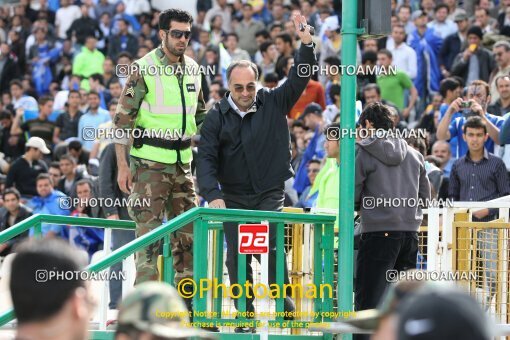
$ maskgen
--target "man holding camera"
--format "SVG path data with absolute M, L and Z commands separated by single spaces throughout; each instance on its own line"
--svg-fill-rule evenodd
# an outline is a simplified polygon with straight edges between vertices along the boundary
M 460 97 L 453 101 L 440 122 L 437 129 L 437 138 L 440 140 L 450 140 L 451 138 L 458 137 L 458 146 L 457 155 L 461 157 L 467 154 L 468 148 L 466 141 L 462 137 L 463 126 L 466 120 L 471 116 L 480 116 L 487 128 L 489 137 L 485 143 L 485 146 L 488 152 L 494 153 L 494 146 L 499 144 L 499 132 L 504 122 L 503 118 L 487 113 L 487 107 L 490 102 L 490 98 L 489 85 L 485 82 L 481 80 L 475 80 L 469 86 L 467 92 L 467 101 Z M 463 115 L 452 120 L 452 116 L 460 111 Z

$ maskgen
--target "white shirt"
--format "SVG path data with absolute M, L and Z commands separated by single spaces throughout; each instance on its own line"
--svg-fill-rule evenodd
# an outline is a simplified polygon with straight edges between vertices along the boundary
M 427 27 L 435 29 L 434 30 L 435 34 L 439 36 L 443 39 L 444 39 L 449 35 L 456 33 L 458 30 L 457 26 L 454 22 L 450 20 L 446 20 L 445 22 L 441 23 L 435 20 L 429 23 L 428 22 Z
M 392 37 L 388 37 L 386 47 L 393 55 L 393 59 L 392 64 L 396 66 L 398 70 L 407 73 L 412 80 L 417 76 L 417 56 L 415 50 L 408 45 L 404 42 L 397 47 L 395 47 L 395 43 Z
M 70 27 L 72 25 L 73 21 L 81 17 L 81 11 L 79 7 L 75 5 L 70 5 L 70 6 L 59 8 L 56 13 L 55 24 L 58 28 L 57 36 L 62 39 L 66 39 L 67 37 L 66 32 Z
M 234 111 L 236 111 L 243 119 L 247 112 L 241 111 L 238 107 L 234 102 L 230 94 L 229 95 L 227 99 L 230 105 Z

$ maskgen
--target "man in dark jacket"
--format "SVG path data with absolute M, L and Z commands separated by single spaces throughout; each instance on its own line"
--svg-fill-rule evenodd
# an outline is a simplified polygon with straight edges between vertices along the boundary
M 119 187 L 117 181 L 117 165 L 115 149 L 115 144 L 111 143 L 105 147 L 101 156 L 99 170 L 99 189 L 100 197 L 104 199 L 108 198 L 114 201 L 118 200 L 121 201 L 128 198 L 128 195 L 122 192 Z M 115 250 L 135 239 L 135 232 L 128 230 L 112 229 L 112 250 Z M 111 206 L 105 205 L 103 209 L 106 218 L 114 220 L 131 220 L 126 206 L 121 205 L 119 206 L 115 205 Z M 110 294 L 110 298 L 109 309 L 117 309 L 117 304 L 122 295 L 122 281 L 111 279 L 109 284 Z M 122 270 L 122 261 L 110 267 L 110 272 L 116 272 L 118 276 Z M 128 151 L 126 148 L 126 158 L 129 162 Z
M 430 186 L 426 173 L 423 156 L 407 144 L 405 140 L 388 136 L 384 138 L 369 137 L 360 141 L 357 145 L 356 163 L 355 202 L 361 213 L 361 234 L 356 264 L 355 301 L 355 311 L 375 308 L 389 283 L 387 277 L 395 272 L 416 268 L 418 241 L 417 232 L 423 218 L 420 204 L 412 204 L 412 199 L 417 203 L 419 198 L 425 205 L 430 196 Z M 367 106 L 359 118 L 360 126 L 365 129 L 375 129 L 390 130 L 394 127 L 388 107 L 380 103 L 374 103 Z M 355 339 L 365 339 L 365 336 L 356 336 Z
M 0 93 L 8 92 L 10 87 L 9 83 L 20 76 L 20 70 L 18 60 L 10 54 L 9 45 L 3 42 L 0 46 Z
M 483 37 L 483 33 L 481 28 L 477 26 L 472 26 L 467 32 L 467 48 L 462 52 L 458 54 L 453 63 L 452 68 L 451 75 L 462 77 L 466 86 L 475 80 L 481 80 L 488 82 L 491 73 L 497 66 L 492 54 L 492 52 L 483 47 L 482 41 Z
M 303 32 L 298 29 L 300 24 L 307 25 L 304 16 L 298 15 L 294 17 L 294 24 L 302 43 L 296 58 L 296 65 L 292 67 L 287 80 L 283 85 L 273 90 L 263 89 L 256 92 L 258 73 L 256 65 L 248 61 L 237 61 L 231 64 L 227 71 L 229 90 L 223 99 L 212 108 L 207 115 L 201 130 L 201 138 L 198 150 L 197 175 L 201 195 L 209 202 L 209 207 L 278 211 L 283 208 L 284 196 L 284 182 L 292 176 L 289 130 L 287 124 L 286 115 L 300 96 L 310 79 L 310 75 L 306 76 L 302 70 L 316 63 L 311 35 L 307 27 Z M 238 282 L 237 262 L 238 244 L 238 223 L 225 223 L 224 227 L 227 243 L 227 264 L 231 285 Z M 270 224 L 269 239 L 269 283 L 275 283 L 276 249 L 276 226 Z M 247 254 L 247 280 L 252 283 L 251 256 Z M 291 298 L 287 297 L 284 304 L 285 311 L 294 311 L 294 304 Z M 247 298 L 246 311 L 254 311 L 252 299 Z M 237 327 L 236 332 L 248 332 L 254 329 Z M 289 283 L 287 269 L 285 264 L 284 275 L 284 282 Z
M 88 5 L 81 5 L 81 17 L 75 20 L 67 31 L 66 33 L 68 38 L 70 39 L 74 36 L 78 44 L 83 45 L 85 44 L 85 41 L 88 36 L 93 36 L 100 40 L 103 38 L 103 33 L 99 26 L 99 24 L 97 20 L 90 18 L 88 9 Z
M 466 34 L 469 27 L 468 16 L 464 13 L 460 13 L 455 16 L 455 22 L 457 25 L 458 31 L 446 37 L 442 45 L 439 56 L 440 60 L 440 66 L 443 77 L 448 77 L 450 73 L 453 63 L 456 57 L 464 48 L 466 44 Z
M 32 211 L 27 207 L 20 203 L 21 194 L 14 188 L 6 189 L 3 195 L 4 207 L 0 211 L 0 232 L 2 232 L 16 224 L 24 220 L 32 215 Z M 0 243 L 0 257 L 6 256 L 12 252 L 14 246 L 28 236 L 28 231 L 27 231 L 9 240 L 4 243 Z
M 119 33 L 111 38 L 109 43 L 108 54 L 109 57 L 115 60 L 118 58 L 118 54 L 126 51 L 130 53 L 131 55 L 136 56 L 138 51 L 138 42 L 137 38 L 128 32 L 129 26 L 129 22 L 124 19 L 118 19 L 117 24 L 119 29 Z

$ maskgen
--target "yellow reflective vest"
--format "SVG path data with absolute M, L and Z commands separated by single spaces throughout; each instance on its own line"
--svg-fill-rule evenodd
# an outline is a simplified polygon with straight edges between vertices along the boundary
M 180 137 L 184 140 L 189 139 L 197 133 L 195 118 L 198 102 L 198 98 L 201 88 L 201 78 L 198 64 L 191 58 L 184 56 L 184 75 L 178 76 L 171 72 L 171 66 L 162 65 L 154 49 L 136 62 L 141 72 L 147 87 L 147 92 L 140 106 L 135 123 L 135 128 L 142 128 L 151 135 L 168 136 L 173 136 L 175 140 Z M 191 148 L 178 151 L 166 149 L 145 144 L 139 148 L 131 147 L 130 155 L 140 158 L 167 164 L 177 163 L 178 159 L 177 153 L 180 152 L 181 163 L 190 163 L 192 159 L 192 153 Z M 192 69 L 196 71 L 190 73 Z

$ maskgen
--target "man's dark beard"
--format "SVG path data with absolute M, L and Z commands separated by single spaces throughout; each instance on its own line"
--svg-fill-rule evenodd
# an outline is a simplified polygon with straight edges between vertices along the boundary
M 176 56 L 180 56 L 184 55 L 185 52 L 187 45 L 182 52 L 177 51 L 170 43 L 168 40 L 166 40 L 165 45 L 169 52 L 174 55 Z

